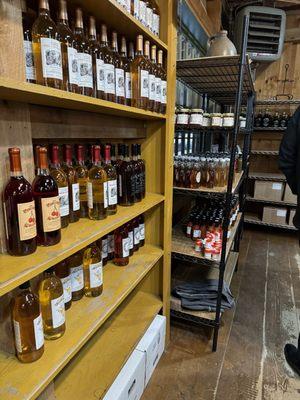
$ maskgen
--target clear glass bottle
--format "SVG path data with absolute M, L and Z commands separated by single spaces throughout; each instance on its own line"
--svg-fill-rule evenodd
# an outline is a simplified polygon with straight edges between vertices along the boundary
M 132 106 L 140 108 L 147 110 L 148 109 L 149 89 L 149 79 L 148 62 L 143 54 L 143 36 L 138 34 L 137 38 L 137 42 L 135 58 L 131 64 L 132 80 Z
M 75 169 L 77 173 L 79 186 L 80 206 L 80 218 L 87 218 L 88 216 L 87 190 L 87 186 L 88 170 L 84 163 L 85 155 L 85 149 L 83 145 L 77 145 L 76 149 L 77 155 L 77 163 L 75 167 Z
M 89 20 L 89 30 L 88 43 L 90 52 L 92 56 L 93 72 L 93 77 L 94 93 L 95 97 L 99 97 L 97 95 L 97 68 L 99 56 L 99 53 L 100 45 L 97 40 L 96 21 L 94 17 L 90 15 Z
M 68 263 L 70 270 L 71 279 L 72 291 L 72 301 L 77 301 L 81 299 L 83 297 L 84 293 L 84 284 L 83 261 L 83 256 L 81 251 L 79 251 L 68 258 Z
M 162 81 L 161 72 L 159 67 L 157 63 L 156 65 L 156 73 L 155 77 L 156 93 L 156 98 L 154 111 L 156 112 L 160 112 L 161 110 L 162 92 Z M 188 114 L 186 117 L 187 121 L 188 119 Z M 183 111 L 182 109 L 181 111 Z M 187 109 L 186 111 L 188 111 Z
M 107 33 L 107 29 L 106 25 L 102 24 L 101 27 L 101 49 L 104 55 L 104 65 L 103 63 L 104 70 L 104 74 L 105 96 L 105 100 L 116 102 L 115 85 L 115 67 L 114 56 L 108 44 Z
M 129 241 L 128 232 L 125 224 L 119 228 L 115 230 L 114 235 L 115 249 L 115 253 L 114 264 L 120 266 L 124 266 L 128 265 L 129 261 Z
M 113 30 L 112 35 L 112 40 L 111 49 L 114 57 L 115 73 L 115 99 L 116 103 L 123 104 L 125 104 L 125 80 L 124 61 L 123 57 L 121 57 L 118 51 L 118 47 L 117 32 Z
M 124 73 L 125 81 L 124 85 L 125 89 L 125 104 L 129 106 L 131 105 L 131 83 L 132 79 L 131 78 L 130 61 L 127 57 L 127 51 L 126 38 L 122 35 L 121 42 L 121 48 L 120 55 L 123 62 Z
M 38 298 L 31 290 L 29 281 L 28 281 L 19 286 L 20 292 L 12 299 L 12 318 L 14 333 L 16 353 L 19 360 L 24 363 L 30 363 L 40 359 L 44 352 L 44 337 L 41 310 Z
M 65 311 L 66 310 L 67 310 L 71 307 L 72 303 L 72 282 L 70 270 L 67 258 L 59 263 L 54 266 L 55 274 L 60 279 L 63 286 L 64 300 Z
M 105 61 L 105 57 L 108 51 L 107 32 L 106 26 L 102 24 L 101 27 L 101 34 L 100 38 L 99 47 L 98 57 L 96 61 L 96 96 L 101 99 L 106 100 L 107 100 L 107 97 L 105 89 L 105 70 L 104 65 Z
M 152 45 L 151 48 L 151 62 L 149 74 L 149 110 L 154 111 L 157 109 L 156 100 L 156 78 L 158 75 L 158 69 L 157 65 L 156 56 L 157 50 L 156 45 Z
M 118 194 L 119 204 L 123 206 L 129 206 L 134 204 L 135 196 L 135 181 L 132 164 L 129 155 L 129 146 L 124 144 L 124 159 L 118 169 Z
M 104 169 L 101 165 L 100 154 L 100 146 L 96 145 L 92 149 L 92 157 L 93 165 L 89 171 L 88 174 L 87 188 L 88 200 L 89 218 L 93 220 L 99 220 L 103 219 L 107 217 L 107 180 L 108 180 L 106 171 Z
M 153 109 L 154 102 L 154 98 L 153 101 L 150 98 L 151 86 L 149 86 L 153 84 L 153 80 L 155 84 L 155 77 L 152 72 L 152 64 L 150 60 L 150 43 L 147 39 L 144 43 L 144 56 L 147 61 L 148 79 L 148 109 L 151 110 Z
M 158 62 L 157 64 L 160 71 L 161 85 L 161 102 L 160 111 L 163 115 L 164 114 L 166 113 L 167 95 L 167 76 L 166 72 L 163 67 L 163 52 L 162 50 L 158 50 Z
M 108 215 L 112 215 L 116 213 L 117 211 L 117 205 L 118 201 L 117 192 L 117 175 L 116 170 L 113 166 L 111 162 L 110 149 L 110 145 L 106 145 L 105 148 L 105 162 L 103 167 L 106 172 L 108 181 L 107 182 L 107 194 L 108 200 L 107 198 L 108 203 L 107 212 Z
M 73 153 L 71 145 L 63 145 L 63 164 L 62 168 L 66 175 L 68 181 L 69 195 L 69 223 L 73 223 L 78 221 L 80 217 L 80 193 L 77 172 L 73 166 L 72 159 L 72 153 Z
M 36 73 L 34 61 L 32 42 L 32 38 L 31 33 L 33 21 L 30 14 L 27 9 L 26 2 L 25 0 L 21 0 L 22 15 L 23 35 L 24 55 L 25 67 L 25 71 L 26 81 L 30 83 L 36 83 Z
M 32 41 L 34 58 L 34 62 L 36 69 L 36 82 L 42 85 L 52 87 L 58 89 L 63 89 L 63 83 L 62 56 L 60 37 L 58 33 L 57 28 L 50 16 L 49 5 L 49 0 L 39 0 L 39 15 L 32 27 Z
M 95 243 L 93 243 L 84 250 L 83 257 L 84 274 L 84 278 L 85 286 L 84 284 L 85 295 L 89 297 L 96 297 L 102 294 L 103 288 L 103 279 L 102 256 L 101 251 Z
M 63 286 L 60 279 L 56 275 L 53 267 L 45 271 L 42 279 L 39 285 L 39 290 L 38 290 L 43 322 L 44 331 L 44 335 L 46 339 L 50 340 L 54 340 L 60 338 L 64 334 L 66 326 L 65 321 L 65 314 L 64 297 Z
M 61 227 L 64 228 L 68 226 L 69 222 L 69 195 L 68 182 L 67 177 L 65 173 L 62 169 L 59 160 L 59 146 L 54 145 L 51 146 L 50 159 L 50 174 L 57 184 L 59 196 L 60 204 Z

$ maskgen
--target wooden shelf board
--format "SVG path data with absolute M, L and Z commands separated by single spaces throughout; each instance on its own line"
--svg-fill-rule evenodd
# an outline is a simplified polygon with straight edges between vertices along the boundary
M 137 292 L 133 297 L 128 298 L 112 316 L 96 333 L 80 352 L 64 369 L 57 377 L 54 382 L 55 392 L 55 398 L 58 400 L 64 400 L 68 398 L 79 399 L 92 399 L 95 395 L 99 400 L 104 395 L 116 377 L 122 367 L 142 336 L 162 307 L 162 301 L 156 296 L 152 294 L 141 292 Z
M 64 91 L 47 87 L 41 85 L 17 81 L 11 79 L 0 77 L 0 97 L 1 99 L 28 103 L 73 110 L 87 111 L 95 113 L 100 113 L 132 118 L 147 120 L 166 120 L 166 115 L 161 114 L 111 102 L 91 97 Z
M 62 230 L 62 239 L 60 243 L 54 246 L 48 247 L 38 247 L 36 252 L 31 255 L 23 257 L 14 257 L 6 254 L 0 255 L 0 296 L 8 292 L 22 283 L 32 278 L 45 270 L 78 251 L 132 219 L 145 212 L 164 201 L 164 196 L 159 194 L 147 193 L 145 199 L 141 202 L 137 203 L 130 207 L 124 207 L 118 206 L 117 214 L 108 217 L 104 220 L 100 221 L 92 221 L 88 219 L 82 219 L 78 222 L 70 225 L 66 228 Z
M 131 257 L 129 266 L 119 268 L 111 263 L 104 267 L 104 288 L 103 293 L 100 297 L 92 298 L 83 297 L 80 301 L 73 303 L 71 309 L 66 312 L 66 331 L 63 337 L 54 341 L 45 341 L 45 351 L 41 359 L 31 364 L 22 364 L 12 355 L 0 353 L 0 386 L 1 400 L 25 400 L 35 399 L 62 369 L 79 351 L 82 347 L 103 324 L 161 258 L 164 250 L 156 246 L 146 245 Z M 144 313 L 140 312 L 135 314 L 141 320 Z M 109 354 L 113 350 L 110 346 L 107 350 Z M 127 335 L 132 335 L 131 328 Z M 110 362 L 106 367 L 110 369 Z

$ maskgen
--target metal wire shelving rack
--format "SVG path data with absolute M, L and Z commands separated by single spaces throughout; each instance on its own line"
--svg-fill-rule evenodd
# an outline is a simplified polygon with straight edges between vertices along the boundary
M 244 219 L 244 209 L 246 197 L 246 188 L 249 166 L 248 162 L 250 147 L 250 138 L 253 127 L 253 114 L 255 95 L 249 60 L 246 54 L 249 18 L 245 16 L 243 31 L 243 43 L 240 55 L 221 57 L 210 57 L 188 60 L 177 61 L 177 78 L 191 88 L 201 94 L 205 94 L 210 98 L 222 105 L 234 105 L 235 116 L 234 127 L 228 130 L 231 140 L 229 175 L 226 190 L 213 192 L 208 189 L 198 190 L 186 190 L 182 188 L 174 188 L 174 193 L 195 196 L 203 196 L 207 198 L 214 198 L 218 196 L 225 197 L 225 204 L 223 228 L 223 241 L 220 261 L 213 262 L 202 257 L 195 257 L 194 253 L 185 246 L 178 235 L 178 227 L 173 227 L 172 258 L 182 261 L 206 266 L 205 276 L 214 276 L 218 281 L 218 292 L 215 312 L 196 312 L 180 308 L 180 300 L 171 296 L 171 317 L 191 322 L 197 325 L 205 325 L 214 328 L 212 349 L 216 352 L 221 318 L 221 302 L 224 279 L 229 286 L 235 269 L 237 268 L 239 247 Z M 241 213 L 236 224 L 234 232 L 229 240 L 227 239 L 230 219 L 231 201 L 234 193 L 239 193 Z M 236 183 L 234 179 L 234 168 L 238 134 L 243 132 L 243 149 L 242 168 L 243 172 Z M 246 129 L 240 130 L 239 118 L 242 106 L 246 106 L 247 110 L 246 121 Z

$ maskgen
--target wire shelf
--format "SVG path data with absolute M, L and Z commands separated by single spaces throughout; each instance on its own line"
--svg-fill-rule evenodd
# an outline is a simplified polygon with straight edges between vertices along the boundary
M 244 222 L 248 224 L 273 228 L 277 228 L 282 229 L 293 231 L 297 231 L 297 229 L 293 226 L 285 224 L 276 224 L 264 222 L 258 219 L 248 216 L 245 215 Z
M 250 172 L 248 176 L 249 180 L 250 179 L 265 181 L 282 182 L 286 182 L 286 179 L 284 175 L 282 174 L 271 173 L 257 172 Z
M 283 201 L 275 201 L 263 199 L 257 199 L 247 196 L 246 199 L 249 202 L 255 203 L 259 203 L 273 205 L 280 206 L 297 207 L 297 204 L 295 203 L 291 203 Z
M 275 106 L 280 105 L 300 105 L 300 98 L 299 100 L 295 99 L 289 100 L 282 100 L 270 99 L 266 99 L 264 100 L 259 100 L 254 103 L 258 106 L 262 105 L 266 105 Z
M 254 127 L 253 130 L 255 132 L 260 132 L 264 131 L 271 132 L 282 132 L 286 131 L 286 128 L 284 127 Z
M 273 156 L 277 156 L 279 155 L 279 151 L 267 150 L 251 150 L 251 154 L 254 155 L 264 155 L 269 156 L 267 155 Z

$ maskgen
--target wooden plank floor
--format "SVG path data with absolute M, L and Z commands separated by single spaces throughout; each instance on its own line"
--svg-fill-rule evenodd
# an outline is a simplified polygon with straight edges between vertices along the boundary
M 283 349 L 285 342 L 297 343 L 299 328 L 300 292 L 300 252 L 296 234 L 268 233 L 263 231 L 249 230 L 244 233 L 240 255 L 239 270 L 235 275 L 231 287 L 237 301 L 235 310 L 225 313 L 219 337 L 218 352 L 211 353 L 210 331 L 172 322 L 171 342 L 160 362 L 143 396 L 142 400 L 295 400 L 300 398 L 300 378 L 294 374 L 284 360 Z

